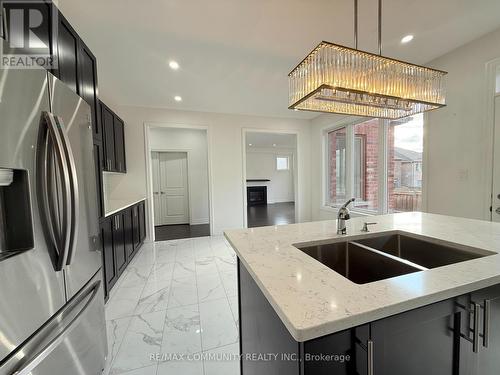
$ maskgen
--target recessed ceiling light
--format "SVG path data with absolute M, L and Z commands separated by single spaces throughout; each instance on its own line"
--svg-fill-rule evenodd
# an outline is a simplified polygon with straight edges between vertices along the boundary
M 403 43 L 404 44 L 409 42 L 413 40 L 414 38 L 414 36 L 410 34 L 405 36 L 401 39 L 401 43 Z
M 178 70 L 179 69 L 179 65 L 177 61 L 171 60 L 169 63 L 169 67 L 174 70 Z
M 252 146 L 252 143 L 249 143 L 248 146 Z
M 178 102 L 181 102 L 182 101 L 182 97 L 177 95 L 178 96 L 174 96 L 174 100 Z
M 272 146 L 275 147 L 277 146 L 274 142 Z

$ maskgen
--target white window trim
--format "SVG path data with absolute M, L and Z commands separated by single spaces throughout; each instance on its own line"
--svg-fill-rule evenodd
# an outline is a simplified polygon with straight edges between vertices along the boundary
M 321 211 L 336 212 L 341 204 L 330 205 L 328 196 L 329 192 L 329 162 L 328 155 L 329 151 L 328 134 L 333 131 L 346 127 L 346 144 L 350 146 L 346 155 L 346 165 L 351 165 L 354 157 L 354 126 L 361 123 L 372 120 L 373 118 L 358 117 L 354 118 L 345 118 L 334 124 L 327 126 L 322 129 L 323 144 L 322 151 L 322 161 L 323 165 L 322 182 L 322 202 Z M 387 138 L 387 132 L 388 120 L 378 119 L 379 130 L 378 134 L 379 138 L 378 159 L 378 175 L 379 183 L 378 206 L 377 211 L 358 208 L 354 207 L 351 211 L 355 214 L 363 216 L 373 216 L 388 213 L 387 180 L 388 173 L 387 166 L 388 151 Z M 354 183 L 354 172 L 352 168 L 346 168 L 346 190 L 348 194 L 352 194 Z

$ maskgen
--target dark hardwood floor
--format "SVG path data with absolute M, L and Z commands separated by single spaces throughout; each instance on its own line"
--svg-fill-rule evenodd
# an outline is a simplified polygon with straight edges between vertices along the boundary
M 277 203 L 264 205 L 248 206 L 247 209 L 247 220 L 249 228 L 254 227 L 274 225 L 290 224 L 295 223 L 295 206 L 294 202 L 286 202 L 284 203 Z
M 193 225 L 185 224 L 179 225 L 171 225 L 155 226 L 155 241 L 161 241 L 178 239 L 198 237 L 210 236 L 210 224 Z

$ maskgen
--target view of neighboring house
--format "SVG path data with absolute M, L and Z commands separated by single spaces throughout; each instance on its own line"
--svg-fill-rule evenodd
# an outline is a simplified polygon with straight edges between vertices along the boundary
M 419 152 L 398 147 L 394 147 L 394 188 L 399 190 L 412 189 L 416 189 L 420 190 L 422 186 L 422 152 Z

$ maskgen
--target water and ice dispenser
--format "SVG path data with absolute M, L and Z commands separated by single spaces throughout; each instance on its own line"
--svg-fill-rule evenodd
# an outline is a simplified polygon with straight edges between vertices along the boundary
M 28 172 L 26 170 L 5 168 L 0 168 L 0 261 L 21 251 L 30 250 L 34 245 L 33 234 L 32 213 L 31 209 Z

